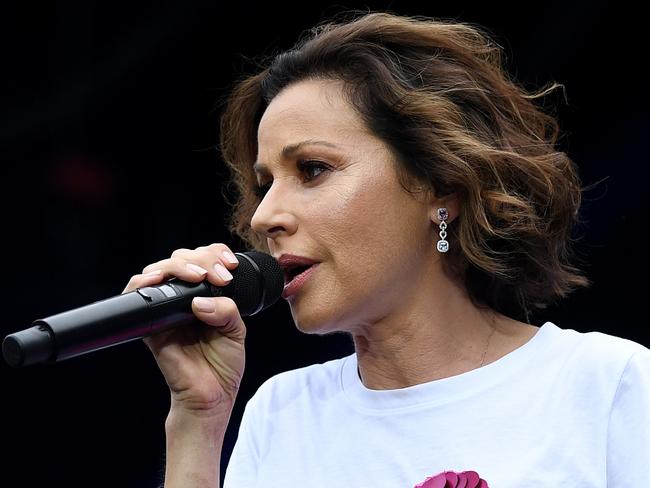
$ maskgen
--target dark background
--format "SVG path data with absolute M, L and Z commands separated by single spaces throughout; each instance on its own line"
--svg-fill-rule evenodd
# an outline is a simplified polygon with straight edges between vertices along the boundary
M 33 320 L 120 293 L 131 275 L 179 248 L 222 242 L 242 251 L 241 243 L 227 233 L 224 219 L 228 212 L 221 194 L 226 172 L 214 147 L 218 139 L 218 112 L 212 109 L 248 64 L 244 59 L 291 46 L 300 31 L 345 8 L 388 9 L 400 14 L 427 15 L 477 23 L 488 28 L 505 49 L 508 71 L 529 89 L 557 80 L 566 86 L 566 101 L 560 92 L 547 98 L 548 107 L 554 105 L 564 134 L 560 144 L 578 164 L 584 186 L 607 179 L 585 194 L 579 251 L 595 284 L 533 318 L 537 326 L 549 319 L 563 328 L 601 331 L 650 345 L 644 302 L 647 223 L 648 149 L 647 80 L 639 75 L 648 59 L 642 13 L 626 2 L 555 2 L 538 4 L 479 2 L 373 2 L 291 7 L 280 3 L 186 2 L 55 2 L 3 4 L 0 20 L 3 85 L 0 113 L 0 156 L 5 173 L 2 200 L 4 282 L 0 337 L 29 326 Z M 1 363 L 0 487 L 154 487 L 163 473 L 164 421 L 169 404 L 167 387 L 144 343 L 137 341 L 52 365 L 13 370 Z M 330 359 L 352 352 L 344 337 L 307 337 L 294 330 L 287 302 L 281 300 L 260 316 L 249 318 L 247 371 L 225 444 L 223 468 L 231 450 L 244 403 L 265 379 L 280 371 Z

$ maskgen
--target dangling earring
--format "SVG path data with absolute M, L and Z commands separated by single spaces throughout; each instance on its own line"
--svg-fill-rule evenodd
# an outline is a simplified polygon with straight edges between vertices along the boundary
M 439 235 L 441 240 L 437 241 L 437 250 L 442 253 L 448 252 L 449 248 L 449 243 L 445 240 L 447 235 L 446 230 L 447 226 L 446 221 L 448 218 L 448 212 L 446 208 L 437 208 L 437 215 L 440 222 L 439 226 L 440 230 Z

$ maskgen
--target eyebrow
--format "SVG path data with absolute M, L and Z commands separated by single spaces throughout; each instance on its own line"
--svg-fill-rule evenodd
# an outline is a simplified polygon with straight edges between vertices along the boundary
M 318 145 L 332 148 L 336 149 L 340 149 L 340 147 L 332 143 L 326 141 L 318 140 L 307 140 L 296 143 L 288 145 L 283 148 L 281 152 L 283 158 L 287 159 L 293 156 L 297 152 L 305 146 L 314 145 Z M 270 174 L 268 167 L 263 164 L 259 162 L 255 162 L 253 166 L 254 172 L 261 174 Z

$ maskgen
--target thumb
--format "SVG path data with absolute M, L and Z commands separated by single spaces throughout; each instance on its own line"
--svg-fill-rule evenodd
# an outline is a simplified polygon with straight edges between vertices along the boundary
M 244 340 L 246 333 L 246 328 L 236 304 L 230 297 L 195 297 L 192 302 L 192 309 L 197 318 L 208 325 L 218 328 L 220 333 L 234 338 Z

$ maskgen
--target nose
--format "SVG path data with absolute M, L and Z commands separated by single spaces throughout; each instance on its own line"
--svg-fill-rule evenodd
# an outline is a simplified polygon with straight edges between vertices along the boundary
M 257 233 L 267 238 L 273 239 L 283 234 L 291 234 L 295 233 L 297 226 L 296 216 L 289 208 L 289 201 L 286 190 L 283 195 L 282 186 L 279 184 L 280 180 L 276 179 L 273 183 L 260 203 L 251 219 L 251 228 Z

